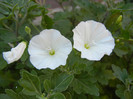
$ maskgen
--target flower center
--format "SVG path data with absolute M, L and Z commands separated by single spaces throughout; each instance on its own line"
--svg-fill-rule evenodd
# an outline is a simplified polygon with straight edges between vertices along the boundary
M 91 48 L 90 47 L 88 44 L 84 44 L 84 47 L 87 49 Z
M 56 54 L 55 53 L 55 50 L 51 49 L 50 51 L 49 49 L 49 54 L 52 55 Z

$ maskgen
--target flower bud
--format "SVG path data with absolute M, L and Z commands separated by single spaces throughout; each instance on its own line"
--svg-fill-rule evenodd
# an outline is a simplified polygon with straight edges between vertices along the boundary
M 27 26 L 25 26 L 25 30 L 27 34 L 28 33 L 30 36 L 31 34 L 31 29 Z
M 120 40 L 118 39 L 116 40 L 117 44 Z
M 120 24 L 122 22 L 122 18 L 123 18 L 121 14 L 117 19 L 116 22 L 116 24 Z

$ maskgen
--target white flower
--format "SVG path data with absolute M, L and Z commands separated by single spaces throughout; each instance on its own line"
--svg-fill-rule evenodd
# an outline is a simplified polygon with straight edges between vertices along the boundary
M 104 24 L 91 20 L 89 21 L 83 22 L 83 21 L 78 24 L 73 30 L 74 34 L 73 38 L 74 40 L 74 48 L 80 51 L 81 51 L 81 58 L 85 58 L 89 60 L 95 60 L 97 61 L 101 59 L 105 54 L 110 55 L 115 46 L 114 39 L 111 34 L 106 28 L 104 25 Z
M 23 54 L 26 47 L 26 42 L 22 42 L 20 43 L 16 46 L 16 47 L 11 49 L 11 51 L 5 52 L 3 52 L 3 57 L 7 62 L 9 64 L 14 62 L 20 59 Z
M 72 45 L 70 41 L 66 38 L 60 34 L 60 32 L 54 29 L 48 29 L 50 30 L 45 29 L 47 30 L 43 30 L 40 34 L 33 37 L 30 41 L 28 51 L 30 55 L 30 60 L 33 65 L 34 66 L 38 69 L 47 68 L 54 69 L 61 65 L 65 65 L 66 64 L 66 60 L 68 56 L 68 55 L 71 51 L 72 49 Z

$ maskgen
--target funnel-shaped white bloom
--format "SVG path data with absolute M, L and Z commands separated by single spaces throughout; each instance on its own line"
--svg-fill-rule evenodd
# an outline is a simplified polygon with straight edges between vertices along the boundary
M 66 38 L 60 34 L 60 32 L 54 29 L 48 29 L 50 30 L 45 29 L 47 30 L 43 30 L 40 34 L 33 37 L 30 41 L 28 51 L 30 55 L 30 60 L 33 65 L 34 66 L 38 69 L 48 68 L 53 69 L 54 69 L 61 65 L 65 65 L 66 64 L 66 60 L 68 56 L 68 55 L 71 51 L 72 49 L 72 45 L 70 41 Z
M 26 42 L 22 42 L 20 43 L 16 46 L 16 47 L 11 49 L 11 51 L 5 52 L 3 52 L 3 57 L 7 62 L 9 64 L 14 62 L 20 59 L 23 54 L 26 47 Z
M 111 34 L 106 28 L 104 25 L 104 24 L 91 20 L 89 21 L 83 22 L 83 21 L 78 24 L 73 30 L 74 34 L 73 38 L 74 40 L 74 48 L 80 51 L 81 51 L 81 58 L 85 58 L 89 60 L 95 60 L 97 61 L 101 59 L 105 54 L 110 55 L 115 46 L 114 39 Z

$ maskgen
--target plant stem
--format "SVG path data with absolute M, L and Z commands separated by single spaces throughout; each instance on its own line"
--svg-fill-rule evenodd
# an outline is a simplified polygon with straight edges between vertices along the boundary
M 113 37 L 116 39 L 127 40 L 125 39 L 120 37 Z M 133 41 L 133 39 L 127 39 L 129 41 Z
M 13 29 L 12 29 L 9 27 L 4 23 L 2 23 L 4 27 L 13 32 L 14 32 Z
M 20 22 L 20 26 L 23 24 L 28 14 L 28 11 L 26 10 L 26 12 L 24 16 Z M 26 9 L 29 9 L 28 8 L 28 4 L 31 2 L 29 1 L 26 7 Z
M 109 13 L 107 10 L 102 21 L 103 24 L 104 22 L 107 17 Z
M 15 20 L 16 22 L 15 21 L 16 28 L 15 29 L 16 37 L 18 37 L 18 31 L 19 25 L 19 21 L 18 16 L 19 12 L 20 11 L 16 12 L 15 16 Z
M 22 19 L 20 23 L 20 26 L 23 24 L 27 16 L 27 10 L 26 13 Z
M 18 27 L 19 29 L 18 19 L 16 22 L 16 37 L 18 37 Z
M 130 64 L 133 57 L 133 52 L 129 58 L 128 57 L 129 60 L 127 62 L 127 69 L 129 72 L 130 66 Z
M 31 25 L 39 32 L 41 31 L 32 23 L 30 19 L 28 20 Z

